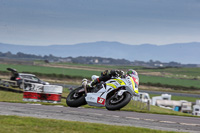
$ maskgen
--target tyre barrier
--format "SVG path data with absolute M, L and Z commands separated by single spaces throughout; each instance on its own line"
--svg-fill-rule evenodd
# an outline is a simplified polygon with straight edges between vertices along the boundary
M 61 102 L 61 97 L 63 89 L 63 87 L 62 86 L 52 85 L 45 85 L 33 83 L 26 83 L 24 88 L 23 97 L 23 101 L 40 102 L 57 103 Z

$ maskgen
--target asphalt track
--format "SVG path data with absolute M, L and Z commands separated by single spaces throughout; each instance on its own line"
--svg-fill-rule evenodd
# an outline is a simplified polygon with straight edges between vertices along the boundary
M 36 104 L 32 104 L 12 103 L 0 102 L 0 115 L 9 115 L 26 116 L 42 118 L 56 119 L 72 121 L 78 121 L 96 123 L 101 123 L 115 125 L 132 126 L 139 127 L 143 127 L 152 129 L 172 131 L 179 131 L 186 132 L 199 133 L 200 131 L 200 118 L 194 117 L 173 116 L 167 115 L 152 114 L 123 111 L 109 111 L 105 109 L 101 109 L 81 108 L 74 108 L 59 106 L 51 106 Z

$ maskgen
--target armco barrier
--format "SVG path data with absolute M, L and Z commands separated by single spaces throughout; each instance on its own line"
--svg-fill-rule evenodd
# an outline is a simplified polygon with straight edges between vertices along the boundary
M 9 88 L 12 87 L 18 87 L 17 83 L 18 82 L 9 80 L 1 79 L 0 80 L 0 86 L 3 87 Z
M 61 102 L 61 97 L 63 89 L 63 87 L 62 86 L 52 85 L 45 85 L 33 83 L 24 83 L 24 88 L 23 97 L 23 101 L 27 101 L 40 102 L 45 102 L 56 103 Z

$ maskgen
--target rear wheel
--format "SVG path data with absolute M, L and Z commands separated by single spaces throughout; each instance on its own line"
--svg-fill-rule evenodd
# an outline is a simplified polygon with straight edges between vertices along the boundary
M 106 108 L 109 110 L 119 110 L 123 107 L 125 106 L 130 102 L 131 98 L 131 94 L 129 92 L 125 92 L 120 96 L 112 96 L 107 99 L 106 100 Z
M 85 92 L 84 91 L 82 92 L 78 92 L 82 89 L 85 89 L 81 87 L 80 87 L 76 89 L 71 91 L 67 97 L 66 102 L 67 105 L 71 107 L 77 107 L 87 104 L 86 100 L 85 99 Z

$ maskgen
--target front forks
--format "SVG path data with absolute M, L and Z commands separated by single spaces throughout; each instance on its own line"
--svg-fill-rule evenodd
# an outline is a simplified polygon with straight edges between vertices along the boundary
M 82 84 L 84 88 L 85 92 L 85 95 L 87 95 L 87 81 L 84 81 Z

